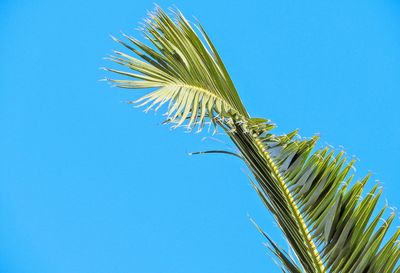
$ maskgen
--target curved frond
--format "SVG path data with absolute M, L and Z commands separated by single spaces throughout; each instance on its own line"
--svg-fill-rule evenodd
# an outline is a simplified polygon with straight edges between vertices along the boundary
M 125 34 L 126 42 L 113 38 L 135 56 L 117 51 L 109 59 L 118 64 L 123 66 L 128 70 L 107 69 L 126 78 L 109 80 L 121 88 L 144 89 L 153 89 L 153 91 L 134 102 L 139 106 L 147 106 L 146 110 L 157 109 L 166 104 L 168 121 L 180 126 L 184 124 L 190 128 L 202 129 L 206 119 L 223 128 L 238 149 L 238 153 L 215 150 L 202 153 L 223 153 L 237 156 L 245 162 L 255 178 L 254 188 L 265 205 L 272 214 L 287 240 L 295 256 L 294 260 L 259 228 L 268 241 L 268 246 L 282 264 L 281 271 L 295 273 L 303 272 L 312 273 L 400 273 L 399 261 L 400 251 L 398 239 L 400 232 L 398 228 L 391 237 L 386 236 L 395 218 L 395 213 L 387 213 L 387 206 L 377 209 L 382 190 L 377 184 L 364 194 L 370 175 L 358 181 L 354 177 L 354 160 L 349 160 L 343 151 L 337 153 L 329 147 L 315 148 L 318 138 L 304 139 L 297 138 L 297 131 L 279 136 L 272 133 L 274 125 L 265 119 L 250 117 L 244 107 L 220 57 L 208 36 L 199 24 L 197 32 L 180 12 L 174 12 L 174 20 L 158 7 L 144 23 L 144 34 L 150 45 L 141 42 Z
M 133 57 L 123 52 L 115 51 L 115 55 L 110 57 L 111 60 L 132 70 L 133 72 L 124 71 L 113 69 L 108 70 L 133 79 L 110 79 L 117 87 L 138 89 L 143 88 L 156 88 L 156 90 L 136 101 L 141 106 L 147 105 L 147 110 L 156 109 L 167 103 L 168 107 L 167 113 L 168 121 L 180 126 L 186 122 L 189 128 L 199 125 L 199 130 L 203 128 L 205 117 L 212 119 L 217 118 L 248 118 L 247 113 L 225 68 L 218 54 L 203 28 L 199 26 L 199 31 L 204 36 L 200 38 L 187 19 L 179 12 L 175 12 L 175 22 L 163 10 L 157 7 L 155 12 L 149 14 L 150 18 L 146 20 L 144 25 L 145 35 L 153 47 L 147 45 L 130 36 L 124 35 L 128 42 L 113 38 L 131 52 L 138 57 Z

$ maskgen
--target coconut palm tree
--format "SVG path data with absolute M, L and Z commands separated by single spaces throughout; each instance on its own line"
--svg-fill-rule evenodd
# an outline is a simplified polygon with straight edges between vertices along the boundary
M 398 239 L 400 228 L 391 237 L 386 235 L 395 218 L 395 212 L 387 213 L 388 207 L 376 208 L 383 189 L 374 184 L 368 192 L 362 193 L 370 175 L 360 180 L 353 179 L 353 161 L 346 158 L 344 151 L 336 152 L 328 147 L 316 148 L 318 137 L 306 139 L 297 137 L 297 130 L 280 136 L 273 133 L 274 125 L 266 119 L 252 117 L 246 110 L 216 49 L 200 23 L 192 24 L 178 10 L 172 10 L 170 16 L 157 6 L 143 25 L 143 34 L 150 42 L 151 46 L 125 34 L 124 41 L 114 38 L 119 43 L 125 47 L 129 54 L 118 51 L 110 59 L 126 68 L 125 70 L 106 69 L 125 77 L 117 79 L 107 79 L 113 84 L 121 88 L 152 89 L 148 94 L 133 102 L 139 106 L 147 106 L 147 110 L 165 107 L 167 112 L 166 123 L 170 123 L 174 128 L 184 126 L 190 130 L 201 131 L 208 122 L 215 129 L 222 129 L 236 146 L 238 151 L 235 155 L 245 162 L 252 174 L 251 183 L 266 207 L 271 212 L 295 255 L 290 255 L 279 246 L 257 226 L 268 242 L 269 249 L 279 258 L 281 271 L 295 273 L 303 272 L 316 273 L 335 272 L 352 273 L 385 273 L 400 272 L 398 264 L 400 251 Z

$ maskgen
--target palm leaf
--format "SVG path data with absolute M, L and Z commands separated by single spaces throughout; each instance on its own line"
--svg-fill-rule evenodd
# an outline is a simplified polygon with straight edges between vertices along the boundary
M 147 110 L 154 109 L 167 105 L 167 123 L 202 130 L 206 121 L 211 121 L 215 126 L 223 129 L 237 147 L 239 155 L 229 152 L 225 153 L 236 155 L 244 161 L 252 173 L 256 181 L 253 185 L 262 201 L 272 214 L 286 238 L 297 259 L 292 258 L 258 227 L 267 239 L 269 247 L 281 262 L 283 272 L 305 272 L 316 273 L 335 272 L 356 273 L 362 272 L 373 273 L 400 272 L 398 261 L 400 257 L 400 248 L 397 240 L 400 233 L 398 229 L 390 238 L 386 235 L 394 220 L 395 214 L 391 213 L 387 216 L 387 206 L 377 210 L 377 205 L 382 192 L 378 185 L 373 185 L 369 192 L 363 194 L 370 176 L 360 180 L 354 180 L 354 160 L 349 160 L 343 151 L 338 153 L 328 147 L 316 148 L 318 138 L 304 139 L 297 138 L 297 131 L 278 136 L 273 133 L 274 125 L 267 120 L 249 116 L 218 53 L 203 28 L 198 24 L 198 30 L 178 11 L 172 11 L 174 16 L 170 17 L 158 6 L 155 11 L 150 13 L 144 24 L 144 34 L 149 43 L 145 44 L 132 37 L 125 35 L 126 42 L 114 38 L 136 57 L 117 51 L 109 59 L 129 70 L 107 69 L 128 78 L 122 79 L 108 79 L 115 85 L 124 88 L 155 90 L 134 102 L 141 106 L 147 105 Z M 387 218 L 381 222 L 382 216 Z
M 115 55 L 110 57 L 112 61 L 130 68 L 133 72 L 129 72 L 112 69 L 107 70 L 136 79 L 134 80 L 109 80 L 116 85 L 125 88 L 158 88 L 158 89 L 134 102 L 142 105 L 148 105 L 147 110 L 160 107 L 169 102 L 167 111 L 168 121 L 180 126 L 186 121 L 189 128 L 194 128 L 197 124 L 200 131 L 203 127 L 206 116 L 212 120 L 234 117 L 241 119 L 249 118 L 247 113 L 220 58 L 213 45 L 204 32 L 204 39 L 209 43 L 205 45 L 182 14 L 176 12 L 175 22 L 158 7 L 156 13 L 149 13 L 150 19 L 145 21 L 145 36 L 152 44 L 155 49 L 148 46 L 132 37 L 125 36 L 132 46 L 115 38 L 114 39 L 133 52 L 143 60 L 138 59 L 116 50 Z

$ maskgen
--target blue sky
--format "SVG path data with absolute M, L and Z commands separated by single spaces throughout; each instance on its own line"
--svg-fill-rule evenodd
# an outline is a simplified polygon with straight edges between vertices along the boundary
M 138 97 L 144 92 L 114 89 L 98 80 L 107 74 L 98 68 L 108 64 L 102 58 L 118 47 L 108 36 L 124 32 L 140 37 L 135 28 L 153 6 L 153 1 L 4 1 L 0 1 L 0 125 L 0 272 L 11 273 L 129 273 L 208 273 L 279 272 L 262 244 L 263 240 L 249 221 L 249 216 L 254 217 L 265 230 L 280 241 L 281 235 L 249 184 L 244 166 L 234 158 L 219 156 L 187 156 L 188 152 L 228 146 L 210 139 L 202 141 L 203 135 L 185 134 L 182 130 L 172 131 L 161 125 L 161 115 L 145 114 L 123 102 Z M 279 125 L 278 133 L 300 128 L 302 136 L 322 135 L 322 142 L 337 147 L 343 145 L 350 155 L 360 158 L 357 168 L 360 177 L 370 169 L 385 187 L 384 197 L 392 206 L 400 206 L 398 166 L 399 140 L 400 4 L 396 1 L 289 1 L 250 1 L 157 1 L 163 7 L 177 5 L 189 19 L 196 16 L 206 28 L 222 56 L 245 104 L 252 115 L 270 118 Z

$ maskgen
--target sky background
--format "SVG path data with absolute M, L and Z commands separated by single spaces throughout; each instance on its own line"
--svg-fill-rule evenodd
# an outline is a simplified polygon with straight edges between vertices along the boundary
M 168 127 L 161 126 L 162 116 L 145 113 L 126 104 L 125 100 L 138 98 L 143 92 L 115 89 L 98 80 L 108 74 L 98 68 L 109 64 L 102 58 L 120 47 L 110 39 L 109 34 L 120 36 L 121 31 L 141 38 L 136 27 L 154 6 L 152 1 L 37 1 L 0 0 L 0 273 L 210 273 L 279 272 L 262 244 L 264 240 L 249 221 L 250 215 L 272 236 L 282 242 L 280 233 L 250 186 L 244 166 L 237 159 L 220 155 L 188 156 L 188 152 L 230 146 L 211 139 L 202 141 L 203 135 L 186 134 L 182 130 L 170 131 Z M 279 125 L 277 132 L 286 132 L 300 127 L 302 136 L 322 135 L 321 144 L 327 143 L 335 147 L 344 146 L 350 155 L 356 155 L 361 161 L 357 164 L 359 177 L 372 170 L 385 187 L 384 197 L 392 206 L 400 206 L 399 159 L 400 13 L 399 1 L 249 1 L 157 1 L 162 7 L 177 6 L 190 18 L 196 17 L 202 22 L 221 54 L 245 104 L 252 115 L 269 118 Z

